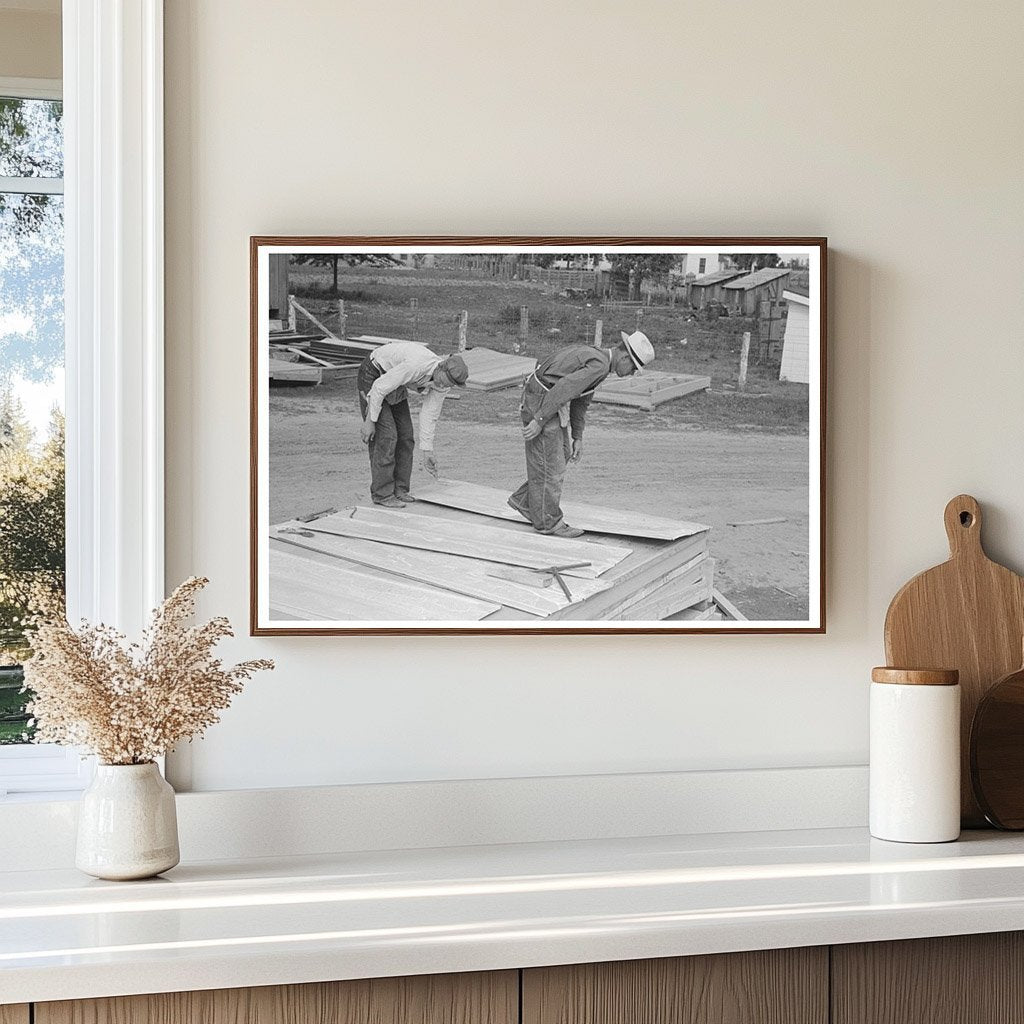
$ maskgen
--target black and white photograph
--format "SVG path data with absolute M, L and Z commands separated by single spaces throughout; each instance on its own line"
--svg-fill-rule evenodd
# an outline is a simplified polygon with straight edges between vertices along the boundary
M 252 629 L 253 635 L 390 632 L 821 632 L 824 628 L 822 538 L 825 243 L 823 239 L 354 239 L 252 238 Z

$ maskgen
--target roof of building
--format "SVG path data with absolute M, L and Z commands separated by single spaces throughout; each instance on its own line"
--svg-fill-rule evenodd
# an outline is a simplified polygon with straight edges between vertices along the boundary
M 810 303 L 809 296 L 798 289 L 791 290 L 787 289 L 783 291 L 783 299 L 790 301 L 794 301 L 804 305 L 809 305 Z
M 733 289 L 746 290 L 766 284 L 790 273 L 789 268 L 762 268 L 746 276 L 723 285 L 727 289 Z
M 691 286 L 702 286 L 716 284 L 730 280 L 743 274 L 742 270 L 724 269 L 697 278 L 691 282 Z

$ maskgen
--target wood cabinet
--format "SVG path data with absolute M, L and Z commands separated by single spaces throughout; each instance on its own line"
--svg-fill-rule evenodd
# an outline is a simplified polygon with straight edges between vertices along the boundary
M 927 939 L 500 971 L 37 1003 L 32 1016 L 28 1006 L 0 1006 L 0 1024 L 142 1024 L 1012 1024 L 1024 1022 L 1024 932 Z
M 990 934 L 872 943 L 832 947 L 831 979 L 833 1024 L 1013 1024 L 1024 1021 L 1024 933 L 996 933 Z
M 825 1024 L 828 1020 L 828 948 L 819 947 L 532 969 L 523 972 L 522 1024 Z
M 191 992 L 35 1004 L 34 1024 L 519 1024 L 518 971 L 427 976 Z

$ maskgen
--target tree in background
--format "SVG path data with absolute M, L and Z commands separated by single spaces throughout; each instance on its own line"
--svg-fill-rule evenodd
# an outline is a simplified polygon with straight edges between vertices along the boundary
M 388 254 L 342 253 L 313 253 L 308 254 L 296 254 L 291 257 L 292 264 L 329 268 L 332 274 L 331 294 L 337 296 L 339 292 L 339 269 L 340 265 L 353 266 L 367 266 L 385 268 L 401 266 L 402 260 Z
M 37 446 L 19 400 L 8 391 L 0 399 L 0 660 L 9 663 L 23 660 L 30 653 L 30 641 L 25 620 L 37 611 L 47 608 L 63 608 L 65 585 L 65 538 L 64 417 L 55 410 L 46 440 Z
M 731 254 L 729 258 L 735 268 L 751 272 L 765 268 L 774 268 L 780 266 L 782 261 L 777 253 L 741 253 L 739 254 Z
M 639 300 L 643 281 L 653 276 L 667 275 L 678 258 L 674 253 L 612 253 L 610 257 L 612 265 L 612 274 L 615 279 L 626 282 L 628 286 L 628 296 L 630 301 Z

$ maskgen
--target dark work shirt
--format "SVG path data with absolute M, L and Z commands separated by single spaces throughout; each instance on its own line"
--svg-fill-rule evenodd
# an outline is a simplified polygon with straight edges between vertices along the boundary
M 536 371 L 537 379 L 548 389 L 534 418 L 542 425 L 557 414 L 560 407 L 569 403 L 570 426 L 573 438 L 578 440 L 582 438 L 587 410 L 591 400 L 593 390 L 609 375 L 610 363 L 608 351 L 585 345 L 574 345 L 559 350 L 538 364 Z

